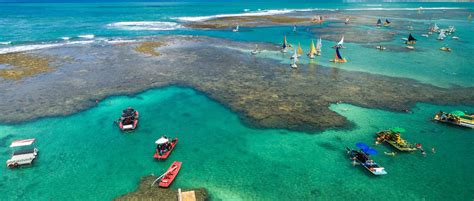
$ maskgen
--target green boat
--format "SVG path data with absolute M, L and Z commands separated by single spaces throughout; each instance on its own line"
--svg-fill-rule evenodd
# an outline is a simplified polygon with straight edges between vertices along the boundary
M 381 131 L 376 134 L 377 136 L 376 140 L 379 142 L 383 141 L 386 142 L 395 148 L 400 151 L 415 151 L 417 150 L 416 146 L 412 144 L 401 138 L 401 133 L 405 131 L 403 128 L 392 128 L 394 129 Z

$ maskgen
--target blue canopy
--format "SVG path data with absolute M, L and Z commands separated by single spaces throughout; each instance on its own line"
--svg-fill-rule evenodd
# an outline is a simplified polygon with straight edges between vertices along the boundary
M 362 151 L 369 155 L 376 155 L 377 153 L 378 152 L 374 149 L 370 148 L 366 149 L 363 149 Z
M 369 149 L 370 148 L 367 144 L 360 142 L 359 142 L 355 144 L 357 145 L 356 146 L 360 149 L 364 150 L 365 149 Z

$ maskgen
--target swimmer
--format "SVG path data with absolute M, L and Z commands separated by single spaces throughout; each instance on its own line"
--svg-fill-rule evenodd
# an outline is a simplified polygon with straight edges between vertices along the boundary
M 436 153 L 436 151 L 434 147 L 431 149 L 432 153 Z
M 385 152 L 384 151 L 385 155 L 394 156 L 397 154 L 394 152 Z

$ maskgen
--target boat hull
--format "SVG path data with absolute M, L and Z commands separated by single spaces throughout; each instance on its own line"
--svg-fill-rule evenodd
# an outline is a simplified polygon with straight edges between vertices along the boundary
M 160 155 L 158 150 L 157 149 L 155 155 L 154 153 L 154 158 L 160 160 L 164 160 L 168 158 L 171 153 L 174 149 L 176 145 L 178 142 L 178 138 L 176 138 L 172 140 L 171 145 L 171 149 L 165 153 L 161 155 Z
M 468 128 L 474 129 L 474 123 L 469 122 L 465 121 L 453 122 L 455 121 L 450 121 L 446 119 L 441 119 L 440 115 L 437 114 L 433 119 L 436 121 L 449 124 L 455 125 Z
M 168 188 L 172 183 L 175 179 L 180 170 L 182 163 L 183 162 L 176 161 L 175 160 L 169 168 L 168 168 L 167 172 L 170 171 L 168 174 L 164 175 L 159 184 L 160 187 L 164 188 Z

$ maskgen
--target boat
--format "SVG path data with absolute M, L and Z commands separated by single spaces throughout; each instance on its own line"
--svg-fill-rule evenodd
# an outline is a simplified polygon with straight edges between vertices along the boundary
M 437 25 L 436 22 L 434 25 L 429 28 L 429 32 L 435 32 L 436 33 L 440 31 L 440 29 Z
M 301 56 L 303 53 L 302 47 L 301 47 L 300 43 L 298 43 L 297 54 L 299 56 Z
M 255 49 L 250 52 L 252 53 L 250 54 L 255 55 L 261 52 L 261 51 L 258 46 L 258 44 L 256 44 L 255 47 Z
M 391 25 L 391 23 L 387 18 L 384 23 L 384 27 L 385 25 L 386 27 Z
M 456 30 L 454 26 L 449 26 L 448 29 L 447 29 L 444 31 L 450 34 L 455 33 Z
M 442 47 L 439 49 L 442 51 L 448 52 L 451 52 L 451 48 L 450 48 L 446 46 Z
M 404 47 L 408 48 L 406 49 L 414 50 L 416 48 L 414 46 L 408 45 Z
M 295 48 L 293 56 L 290 58 L 294 61 L 291 63 L 291 68 L 297 69 L 295 68 L 297 68 L 297 64 L 296 64 L 298 60 L 297 50 Z
M 154 158 L 163 160 L 168 158 L 171 153 L 174 149 L 176 145 L 178 142 L 178 138 L 175 138 L 170 141 L 166 136 L 162 136 L 162 137 L 155 141 L 156 147 L 156 151 L 154 155 Z
M 138 124 L 139 112 L 134 109 L 130 107 L 122 111 L 122 115 L 118 120 L 119 124 L 118 122 L 119 128 L 123 131 L 130 131 L 136 129 L 136 128 Z
M 376 25 L 376 27 L 381 27 L 382 26 L 382 22 L 381 19 L 378 19 Z
M 416 42 L 417 40 L 413 37 L 411 33 L 410 33 L 406 41 L 405 40 L 405 44 L 409 45 L 413 45 L 417 43 Z
M 438 36 L 437 39 L 438 40 L 444 40 L 444 39 L 446 36 L 444 31 L 441 31 Z
M 314 47 L 314 42 L 315 41 L 311 40 L 310 49 L 309 53 L 307 55 L 310 59 L 314 59 L 314 55 L 317 53 L 316 50 L 315 45 Z
M 335 46 L 334 44 L 333 48 L 346 48 L 343 46 L 344 40 L 344 36 L 343 35 L 341 39 Z
M 322 16 L 315 16 L 311 19 L 312 23 L 320 24 L 324 23 L 322 22 L 324 21 Z
M 168 188 L 172 183 L 175 179 L 179 172 L 182 165 L 182 162 L 176 161 L 175 160 L 162 177 L 160 181 L 159 186 L 163 188 Z
M 345 23 L 346 25 L 350 23 L 349 22 L 350 18 L 346 18 L 345 21 Z
M 287 41 L 286 36 L 284 36 L 284 40 L 282 46 L 281 52 L 284 53 L 288 52 L 287 51 L 288 45 Z
M 352 161 L 357 162 L 374 175 L 378 176 L 382 175 L 386 175 L 387 173 L 384 168 L 380 166 L 369 157 L 369 155 L 373 155 L 377 154 L 377 151 L 371 148 L 365 144 L 360 142 L 355 144 L 361 150 L 356 150 L 346 147 L 347 153 Z
M 395 148 L 400 151 L 415 151 L 417 150 L 416 146 L 412 144 L 401 138 L 401 133 L 405 131 L 404 129 L 400 128 L 393 128 L 393 129 L 381 131 L 376 133 L 377 138 L 376 139 L 377 142 L 386 142 Z
M 235 25 L 237 26 L 231 31 L 235 32 L 238 32 L 239 30 L 239 25 Z
M 295 24 L 293 27 L 293 32 L 296 32 L 297 30 L 297 28 Z
M 461 39 L 457 36 L 453 36 L 452 39 L 457 40 Z
M 428 39 L 429 35 L 427 34 L 421 34 L 422 37 L 427 37 Z
M 385 46 L 379 45 L 375 47 L 377 48 L 375 49 L 384 50 L 387 48 Z
M 321 37 L 320 37 L 317 42 L 316 49 L 316 54 L 317 56 L 321 56 L 322 52 L 322 41 Z
M 450 113 L 446 113 L 446 112 L 441 111 L 435 115 L 434 120 L 437 121 L 456 125 L 470 128 L 474 128 L 474 114 L 467 114 L 461 111 L 454 111 Z
M 6 162 L 6 166 L 9 168 L 15 168 L 26 165 L 31 165 L 38 155 L 38 150 L 34 145 L 34 144 L 36 140 L 34 138 L 30 139 L 18 140 L 12 142 L 10 146 L 10 148 L 14 148 L 15 149 L 12 154 L 10 160 L 9 158 Z
M 339 48 L 336 48 L 336 51 L 334 59 L 330 60 L 330 62 L 339 63 L 346 63 L 347 61 L 346 59 L 342 57 L 339 51 Z

